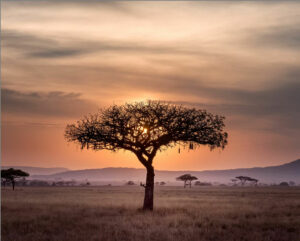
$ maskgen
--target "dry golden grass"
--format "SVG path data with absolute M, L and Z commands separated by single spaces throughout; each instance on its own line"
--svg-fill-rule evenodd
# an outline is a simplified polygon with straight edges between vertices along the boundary
M 143 199 L 143 188 L 136 187 L 58 187 L 36 188 L 23 188 L 17 187 L 17 191 L 2 190 L 2 241 L 88 241 L 92 240 L 115 241 L 196 241 L 204 240 L 221 241 L 300 241 L 300 188 L 260 188 L 248 187 L 244 188 L 222 187 L 200 187 L 189 189 L 185 189 L 178 187 L 160 187 L 155 190 L 155 209 L 153 213 L 140 211 Z

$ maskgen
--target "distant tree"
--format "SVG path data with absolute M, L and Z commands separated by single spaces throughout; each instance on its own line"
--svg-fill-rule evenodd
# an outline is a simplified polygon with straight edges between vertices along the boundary
M 1 178 L 4 182 L 5 183 L 11 183 L 12 185 L 12 189 L 14 190 L 16 182 L 19 178 L 28 177 L 29 175 L 29 174 L 21 170 L 17 169 L 9 168 L 10 169 L 2 170 L 1 171 Z
M 206 182 L 196 181 L 194 185 L 197 186 L 211 186 L 213 185 L 209 182 Z
M 163 181 L 162 180 L 159 184 L 160 186 L 164 186 L 166 183 Z
M 49 186 L 50 185 L 47 181 L 41 180 L 32 180 L 27 184 L 30 186 L 41 186 L 39 187 L 45 186 Z
M 158 101 L 147 101 L 121 105 L 120 106 L 114 105 L 108 108 L 101 110 L 97 114 L 88 116 L 74 124 L 66 126 L 65 136 L 68 141 L 74 142 L 80 144 L 82 148 L 91 148 L 94 150 L 109 150 L 114 152 L 120 150 L 126 150 L 135 154 L 140 162 L 144 165 L 147 171 L 145 190 L 143 210 L 153 210 L 154 174 L 153 160 L 158 151 L 162 151 L 179 144 L 182 146 L 188 146 L 191 150 L 201 145 L 208 145 L 211 149 L 218 148 L 224 148 L 227 143 L 227 134 L 224 130 L 224 117 L 208 113 L 207 111 L 170 104 Z
M 136 184 L 132 181 L 129 181 L 125 184 L 128 185 L 134 185 Z
M 191 189 L 191 184 L 193 180 L 197 180 L 198 178 L 194 176 L 193 176 L 190 174 L 185 174 L 183 175 L 182 175 L 176 178 L 176 180 L 183 181 L 184 183 L 184 189 L 186 186 L 190 186 Z
M 289 183 L 287 182 L 282 182 L 278 185 L 280 186 L 284 186 L 285 187 L 289 186 Z
M 256 185 L 257 185 L 258 181 L 257 179 L 246 176 L 237 176 L 236 179 L 240 180 L 241 185 L 244 186 L 247 181 Z
M 293 181 L 289 181 L 289 186 L 295 186 L 295 182 Z
M 240 182 L 243 187 L 244 185 L 248 179 L 248 177 L 246 176 L 237 176 L 236 179 L 238 179 Z
M 258 180 L 258 179 L 253 178 L 249 177 L 248 180 L 250 182 L 256 186 L 257 186 Z

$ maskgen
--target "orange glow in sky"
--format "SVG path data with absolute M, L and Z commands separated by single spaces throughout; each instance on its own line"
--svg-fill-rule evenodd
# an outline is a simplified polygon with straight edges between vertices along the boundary
M 218 150 L 211 151 L 206 146 L 194 151 L 183 150 L 179 155 L 177 147 L 158 154 L 154 162 L 156 169 L 181 170 L 201 170 L 276 165 L 299 158 L 300 78 L 300 34 L 300 3 L 296 2 L 209 2 L 137 2 L 133 1 L 107 2 L 38 2 L 2 1 L 2 165 L 65 167 L 72 169 L 111 167 L 142 167 L 134 155 L 128 152 L 111 153 L 107 151 L 82 150 L 64 139 L 64 126 L 78 120 L 88 113 L 94 113 L 100 108 L 115 104 L 153 99 L 167 101 L 208 110 L 213 113 L 226 116 L 226 130 L 229 134 L 229 144 L 224 151 Z

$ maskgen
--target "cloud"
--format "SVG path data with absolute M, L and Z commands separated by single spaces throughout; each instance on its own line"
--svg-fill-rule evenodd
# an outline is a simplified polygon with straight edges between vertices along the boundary
M 205 56 L 221 56 L 221 53 L 214 53 L 206 51 L 204 47 L 195 49 L 195 48 L 184 45 L 182 46 L 167 42 L 163 43 L 142 43 L 138 41 L 120 41 L 106 40 L 92 41 L 68 38 L 63 41 L 59 38 L 51 37 L 43 37 L 30 33 L 22 32 L 14 30 L 4 30 L 2 32 L 2 43 L 4 48 L 8 48 L 13 50 L 20 54 L 25 58 L 41 58 L 48 59 L 70 57 L 99 53 L 114 53 L 118 54 L 122 53 L 135 54 L 152 54 L 167 55 L 172 54 L 196 56 L 198 55 Z
M 24 33 L 12 30 L 3 30 L 2 35 L 3 47 L 12 49 L 17 52 L 22 54 L 24 58 L 32 57 L 30 58 L 55 58 L 68 57 L 83 54 L 86 52 L 78 47 L 70 47 L 69 45 L 58 43 L 60 42 L 54 39 L 37 36 L 32 34 Z
M 15 90 L 3 88 L 2 91 L 1 96 L 2 112 L 7 113 L 18 115 L 19 117 L 24 116 L 56 117 L 61 118 L 75 117 L 79 117 L 90 112 L 97 110 L 97 106 L 92 102 L 81 98 L 80 94 L 76 93 L 67 93 L 58 91 L 54 92 L 22 92 Z
M 249 31 L 251 34 L 248 33 L 246 42 L 254 45 L 260 47 L 267 48 L 265 47 L 273 48 L 275 47 L 280 48 L 290 48 L 297 51 L 300 46 L 300 20 L 298 24 L 294 23 L 291 25 L 283 25 L 269 26 L 262 29 L 257 29 Z
M 289 130 L 300 131 L 300 94 L 300 81 L 296 82 L 288 82 L 276 87 L 267 89 L 254 91 L 237 89 L 221 88 L 206 88 L 205 90 L 207 98 L 211 99 L 210 104 L 200 102 L 182 101 L 177 101 L 174 103 L 187 105 L 205 109 L 217 113 L 222 114 L 233 120 L 239 118 L 238 127 L 262 129 L 275 131 L 279 134 Z M 264 125 L 265 122 L 269 123 L 269 127 Z M 255 120 L 260 120 L 260 122 L 256 122 Z M 300 78 L 300 72 L 298 74 Z M 215 102 L 212 100 L 218 100 Z

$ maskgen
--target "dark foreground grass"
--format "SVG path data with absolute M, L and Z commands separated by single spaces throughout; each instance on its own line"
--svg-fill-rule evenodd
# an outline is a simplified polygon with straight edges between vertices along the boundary
M 184 189 L 177 187 L 160 187 L 155 190 L 155 209 L 153 213 L 140 211 L 143 199 L 143 189 L 139 187 L 59 187 L 37 188 L 19 188 L 15 191 L 2 190 L 2 221 L 1 225 L 2 231 L 1 237 L 3 241 L 86 241 L 94 240 L 113 241 L 196 241 L 204 240 L 219 241 L 300 241 L 300 188 L 263 188 L 259 187 L 235 188 L 220 188 L 216 187 Z

